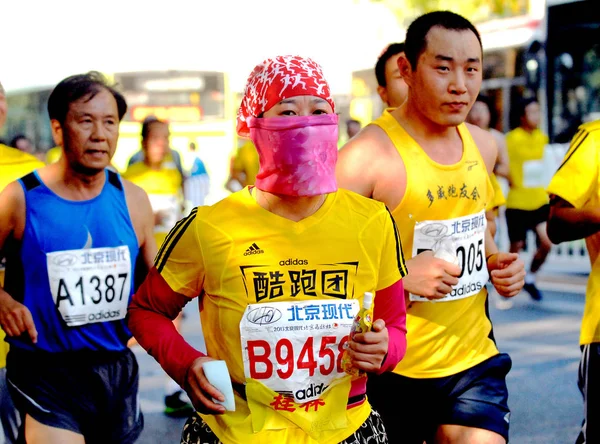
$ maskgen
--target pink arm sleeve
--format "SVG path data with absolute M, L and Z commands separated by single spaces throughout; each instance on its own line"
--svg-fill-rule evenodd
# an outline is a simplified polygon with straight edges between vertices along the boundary
M 376 292 L 374 308 L 374 320 L 381 319 L 385 321 L 389 336 L 388 351 L 381 368 L 377 373 L 380 374 L 394 369 L 397 364 L 401 361 L 405 354 L 407 345 L 406 336 L 407 331 L 406 326 L 406 309 L 404 291 L 402 280 L 398 280 L 396 283 L 382 290 Z
M 177 316 L 190 299 L 172 290 L 164 279 L 153 267 L 144 281 L 132 299 L 128 309 L 128 326 L 139 344 L 152 356 L 156 359 L 168 375 L 172 377 L 180 386 L 184 387 L 187 371 L 195 359 L 205 355 L 190 346 L 179 333 L 172 322 Z

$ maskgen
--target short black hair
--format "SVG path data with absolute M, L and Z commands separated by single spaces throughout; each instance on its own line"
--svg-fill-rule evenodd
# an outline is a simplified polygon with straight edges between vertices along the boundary
M 489 111 L 490 115 L 490 119 L 489 128 L 495 128 L 498 121 L 498 113 L 494 102 L 492 98 L 484 94 L 479 94 L 476 99 L 476 101 L 484 103 L 487 107 Z
M 157 117 L 153 116 L 147 116 L 142 123 L 141 136 L 144 141 L 148 136 L 150 131 L 150 127 L 154 124 L 156 123 L 163 124 L 167 124 L 167 123 L 158 119 Z
M 17 148 L 17 143 L 21 140 L 23 139 L 28 140 L 27 136 L 26 136 L 23 134 L 16 134 L 12 139 L 10 143 L 10 146 L 14 148 Z
M 517 114 L 518 119 L 522 118 L 525 114 L 526 107 L 533 103 L 538 103 L 538 101 L 536 97 L 530 96 L 532 97 L 525 97 L 520 99 L 518 103 Z
M 450 11 L 435 11 L 423 15 L 414 20 L 409 26 L 407 30 L 405 42 L 405 55 L 413 70 L 416 69 L 419 56 L 426 50 L 427 44 L 427 34 L 434 27 L 439 26 L 448 30 L 463 31 L 472 31 L 478 39 L 481 49 L 482 47 L 480 34 L 472 23 L 462 16 Z
M 53 90 L 48 100 L 48 112 L 51 120 L 56 120 L 62 124 L 64 123 L 69 109 L 70 104 L 83 98 L 87 101 L 91 100 L 103 89 L 109 91 L 113 96 L 117 103 L 119 118 L 121 121 L 127 110 L 127 104 L 124 96 L 111 86 L 106 79 L 100 72 L 92 71 L 85 74 L 79 74 L 68 77 L 62 80 Z
M 379 86 L 383 87 L 387 87 L 387 82 L 385 74 L 385 69 L 387 61 L 393 56 L 404 52 L 405 45 L 403 41 L 400 43 L 393 43 L 388 46 L 379 57 L 376 63 L 375 68 L 375 73 L 377 80 Z

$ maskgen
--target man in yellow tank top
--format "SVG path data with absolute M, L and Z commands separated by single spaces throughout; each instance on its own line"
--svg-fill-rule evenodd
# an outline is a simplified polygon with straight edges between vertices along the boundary
M 600 369 L 600 270 L 600 187 L 598 181 L 600 173 L 600 120 L 581 125 L 561 165 L 551 181 L 547 191 L 550 195 L 550 211 L 547 228 L 547 233 L 553 243 L 557 243 L 585 238 L 592 266 L 587 288 L 585 309 L 581 328 L 580 343 L 582 350 L 578 383 L 584 399 L 584 419 L 577 443 L 591 443 L 600 442 L 599 414 L 596 406 L 600 396 L 596 386 Z
M 522 101 L 519 105 L 520 126 L 508 133 L 506 138 L 509 160 L 511 183 L 507 199 L 506 219 L 511 252 L 518 252 L 525 248 L 527 234 L 530 230 L 535 233 L 538 247 L 526 276 L 524 288 L 534 300 L 541 300 L 542 295 L 535 284 L 535 277 L 537 272 L 544 263 L 551 248 L 551 243 L 547 236 L 545 227 L 549 212 L 548 199 L 545 189 L 545 169 L 543 161 L 545 147 L 548 143 L 548 137 L 538 128 L 540 120 L 540 107 L 536 99 L 530 98 Z
M 368 397 L 384 419 L 390 442 L 413 443 L 434 442 L 463 443 L 505 443 L 508 438 L 509 412 L 505 377 L 511 366 L 510 357 L 497 351 L 487 308 L 487 274 L 500 295 L 515 296 L 523 287 L 524 267 L 516 254 L 499 252 L 485 223 L 485 209 L 494 196 L 489 177 L 497 157 L 496 146 L 490 133 L 463 122 L 481 87 L 482 49 L 479 34 L 469 21 L 447 10 L 422 15 L 408 27 L 405 44 L 405 56 L 399 58 L 400 71 L 409 88 L 407 101 L 396 110 L 388 110 L 341 150 L 337 173 L 340 186 L 384 202 L 392 211 L 400 233 L 409 272 L 405 279 L 408 300 L 407 319 L 407 354 L 395 370 L 369 380 Z

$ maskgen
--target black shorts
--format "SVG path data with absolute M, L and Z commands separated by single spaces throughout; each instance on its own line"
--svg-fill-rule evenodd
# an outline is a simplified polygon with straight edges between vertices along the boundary
M 600 441 L 600 377 L 596 376 L 600 374 L 600 343 L 593 343 L 582 346 L 582 355 L 579 368 L 579 373 L 578 384 L 584 400 L 584 417 L 580 434 L 576 442 L 578 444 L 596 443 Z
M 382 420 L 380 416 L 376 411 L 372 411 L 370 415 L 360 427 L 349 437 L 338 444 L 387 444 L 392 442 L 388 440 Z M 194 412 L 184 426 L 180 444 L 223 444 L 210 428 L 198 414 Z
M 367 386 L 368 399 L 383 419 L 390 443 L 414 444 L 433 443 L 436 432 L 440 425 L 458 425 L 489 430 L 501 435 L 508 441 L 510 411 L 507 404 L 508 394 L 505 378 L 513 364 L 508 354 L 498 354 L 471 368 L 454 375 L 439 378 L 417 379 L 405 377 L 391 372 L 378 376 L 369 375 Z
M 139 371 L 137 361 L 133 353 L 128 349 L 121 352 L 91 352 L 51 353 L 23 351 L 12 347 L 8 354 L 7 361 L 7 382 L 13 401 L 23 416 L 29 415 L 42 424 L 52 427 L 69 430 L 84 436 L 86 443 L 104 443 L 127 444 L 135 442 L 143 428 L 143 417 L 140 410 L 138 397 Z
M 549 206 L 547 204 L 535 210 L 506 209 L 505 214 L 509 239 L 511 243 L 526 241 L 527 233 L 530 229 L 535 232 L 535 228 L 548 220 L 549 212 Z

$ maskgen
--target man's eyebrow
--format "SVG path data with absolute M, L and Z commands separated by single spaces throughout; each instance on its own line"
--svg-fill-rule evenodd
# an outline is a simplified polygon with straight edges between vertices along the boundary
M 450 62 L 454 62 L 454 58 L 449 56 L 439 54 L 435 56 L 436 61 L 437 60 Z M 467 63 L 480 63 L 481 61 L 479 57 L 471 57 L 467 59 Z

